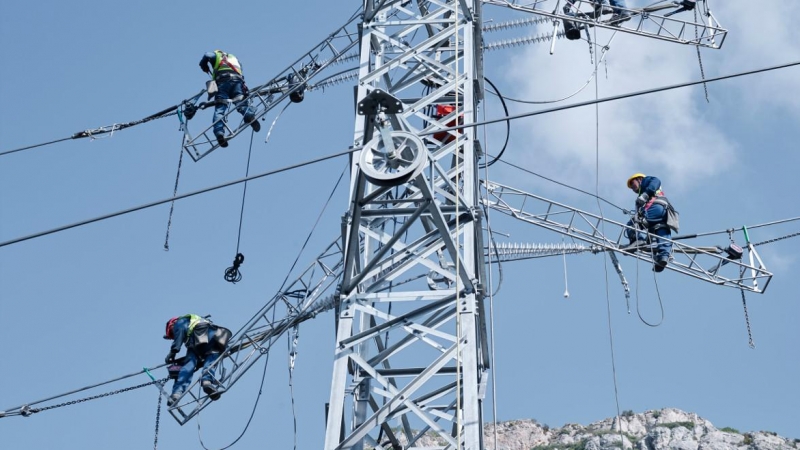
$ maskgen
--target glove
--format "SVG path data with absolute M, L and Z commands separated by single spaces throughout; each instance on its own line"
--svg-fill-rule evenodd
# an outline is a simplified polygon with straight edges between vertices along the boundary
M 642 213 L 637 213 L 637 214 L 634 218 L 634 221 L 638 224 L 639 224 L 642 229 L 648 229 L 649 225 L 648 221 L 647 220 Z
M 169 351 L 171 352 L 166 356 L 165 361 L 166 364 L 170 364 L 174 362 L 175 360 L 176 352 Z
M 642 193 L 636 200 L 636 206 L 639 207 L 643 207 L 648 201 L 650 197 L 647 193 Z

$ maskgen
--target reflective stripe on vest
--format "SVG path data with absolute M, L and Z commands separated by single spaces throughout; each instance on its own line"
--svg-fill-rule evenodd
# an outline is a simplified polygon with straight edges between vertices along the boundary
M 219 72 L 232 71 L 240 75 L 242 74 L 241 66 L 237 59 L 234 55 L 225 53 L 221 51 L 217 50 L 215 52 L 216 56 L 213 69 L 215 77 Z
M 201 323 L 205 323 L 209 322 L 202 317 L 198 315 L 190 314 L 181 317 L 183 318 L 188 318 L 190 322 L 188 328 L 187 337 L 192 335 L 194 330 L 195 326 Z

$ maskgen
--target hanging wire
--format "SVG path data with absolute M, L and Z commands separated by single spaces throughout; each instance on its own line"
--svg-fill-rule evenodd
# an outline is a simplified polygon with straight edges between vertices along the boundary
M 599 196 L 595 193 L 592 193 L 575 187 L 537 173 L 513 163 L 507 161 L 502 159 L 497 160 L 509 166 L 531 175 L 538 177 L 550 182 L 561 186 L 590 196 L 608 204 L 621 211 L 628 214 L 628 210 L 613 203 Z
M 581 93 L 592 81 L 597 75 L 597 68 L 595 67 L 588 79 L 580 88 L 568 95 L 554 100 L 524 100 L 500 95 L 499 91 L 495 92 L 488 90 L 488 92 L 511 102 L 527 104 L 547 104 L 558 103 L 569 99 Z M 600 61 L 604 63 L 605 57 L 610 49 L 610 45 L 618 32 L 615 30 L 607 44 L 601 47 L 601 52 Z
M 624 449 L 624 443 L 621 429 L 619 393 L 615 357 L 615 351 L 612 318 L 609 287 L 608 264 L 608 255 L 603 260 L 606 304 L 607 310 L 607 320 L 609 341 L 610 357 L 617 421 L 619 427 L 620 443 Z M 599 189 L 600 171 L 599 173 L 600 156 L 600 122 L 599 103 L 595 103 L 595 197 L 601 219 L 601 231 L 605 236 L 605 222 L 603 208 L 600 202 Z M 596 76 L 594 76 L 595 100 L 599 100 L 599 82 Z M 594 74 L 596 75 L 599 65 L 599 59 L 594 58 Z M 592 29 L 595 37 L 594 41 L 597 42 L 597 28 Z
M 295 406 L 295 399 L 293 387 L 293 376 L 297 352 L 297 346 L 299 335 L 299 325 L 295 325 L 287 335 L 287 339 L 289 348 L 289 385 L 291 401 L 291 405 L 293 420 L 293 441 L 294 445 L 292 449 L 297 450 L 297 416 Z
M 563 296 L 564 298 L 568 299 L 570 296 L 568 288 L 568 277 L 566 257 L 566 246 L 564 237 L 562 234 L 562 252 L 563 264 L 564 274 L 565 290 Z
M 165 383 L 161 384 L 160 382 L 159 388 L 157 411 L 155 422 L 154 445 L 154 450 L 157 450 L 160 419 L 161 408 L 163 397 L 161 394 Z
M 694 17 L 695 26 L 694 24 L 695 37 L 698 44 L 695 46 L 697 54 L 700 71 L 701 79 L 705 80 L 705 74 L 701 54 L 699 42 L 699 35 L 697 23 L 698 21 L 698 14 L 697 9 L 693 9 Z M 710 103 L 708 90 L 707 83 L 704 82 L 703 85 L 705 96 L 707 103 Z
M 266 375 L 270 353 L 267 351 L 261 380 L 258 393 L 246 425 L 238 437 L 229 444 L 217 450 L 225 450 L 236 444 L 245 434 L 249 428 L 257 408 L 261 396 L 263 392 L 263 387 Z M 197 415 L 197 429 L 199 441 L 204 450 L 211 450 L 206 447 L 202 437 L 200 418 L 200 412 Z M 273 320 L 274 318 L 274 310 L 273 312 Z M 272 343 L 270 343 L 271 348 Z
M 507 148 L 508 143 L 510 138 L 511 124 L 510 120 L 506 122 L 506 135 L 504 143 L 499 153 L 490 161 L 486 163 L 479 165 L 479 168 L 485 168 L 490 166 L 497 162 L 504 153 Z M 509 110 L 505 101 L 504 97 L 499 93 L 499 89 L 487 78 L 483 79 L 490 84 L 495 90 L 501 102 L 504 111 L 506 116 L 510 115 L 509 114 Z M 484 121 L 485 119 L 485 107 L 484 109 Z
M 493 448 L 497 449 L 498 434 L 497 427 L 497 395 L 496 376 L 497 372 L 496 367 L 494 320 L 494 291 L 494 285 L 492 273 L 492 254 L 498 256 L 498 271 L 502 281 L 502 263 L 499 259 L 496 242 L 495 242 L 491 226 L 489 208 L 487 208 L 487 200 L 483 195 L 484 190 L 479 190 L 479 195 L 481 195 L 481 202 L 486 220 L 487 236 L 491 244 L 491 248 L 488 254 L 488 265 L 487 269 L 488 277 L 487 283 L 489 299 L 489 317 L 490 347 L 491 357 L 490 362 L 492 398 L 493 443 Z M 489 173 L 489 168 L 490 164 L 483 164 L 484 178 L 487 182 L 490 180 Z M 484 125 L 482 129 L 487 150 L 489 147 L 489 142 L 487 129 Z M 482 108 L 482 114 L 484 121 L 486 116 L 486 108 Z
M 175 200 L 186 198 L 241 183 L 245 181 L 264 177 L 314 164 L 341 156 L 348 155 L 361 150 L 361 147 L 355 147 L 329 155 L 252 176 L 244 180 L 237 180 L 202 189 L 163 200 L 157 201 L 109 214 L 21 237 L 2 242 L 0 242 L 1 247 L 59 232 L 159 205 Z M 595 101 L 584 102 L 515 115 L 473 123 L 439 129 L 435 131 L 420 133 L 420 137 L 438 132 L 449 131 L 501 122 L 566 110 L 593 104 L 613 101 L 700 84 L 776 70 L 800 65 L 800 61 L 791 63 L 784 64 L 697 81 L 679 84 L 614 96 L 608 97 Z
M 225 280 L 233 284 L 234 284 L 242 280 L 242 275 L 239 268 L 244 261 L 244 255 L 240 251 L 240 242 L 243 219 L 243 215 L 245 204 L 247 188 L 247 181 L 244 181 L 241 205 L 239 222 L 237 238 L 236 253 L 232 266 L 226 269 L 224 275 Z M 245 178 L 249 178 L 249 172 L 254 136 L 255 132 L 251 132 L 250 143 L 248 153 Z
M 164 251 L 169 251 L 169 237 L 174 209 L 175 197 L 176 197 L 178 188 L 183 156 L 183 147 L 187 138 L 186 134 L 184 134 L 179 152 L 179 159 L 175 183 L 173 193 L 173 200 L 171 201 L 164 246 Z M 180 124 L 179 131 L 185 131 L 186 124 L 183 119 L 183 115 L 178 109 L 178 116 Z
M 745 293 L 744 289 L 740 289 L 745 319 L 748 336 L 748 344 L 751 349 L 755 349 L 756 347 L 753 339 L 749 317 L 746 301 Z M 745 271 L 745 267 L 743 265 L 740 269 L 740 279 L 744 276 Z

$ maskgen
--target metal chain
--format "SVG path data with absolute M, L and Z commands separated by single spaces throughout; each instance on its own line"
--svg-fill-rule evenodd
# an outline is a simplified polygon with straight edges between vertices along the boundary
M 171 226 L 174 209 L 175 200 L 172 200 L 169 214 L 165 240 L 164 247 L 164 251 L 169 251 L 169 237 Z M 176 181 L 174 186 L 173 197 L 177 196 L 177 191 L 178 187 L 183 155 L 183 145 L 185 142 L 185 137 L 183 143 L 182 141 L 181 147 L 176 177 Z M 181 119 L 181 127 L 185 126 L 184 125 L 182 118 L 179 116 Z
M 705 80 L 705 76 L 703 64 L 700 50 L 698 29 L 697 25 L 698 19 L 697 8 L 694 11 L 694 16 L 695 24 L 694 28 L 696 41 L 699 45 L 696 45 L 696 49 L 700 70 L 702 80 Z M 709 103 L 709 96 L 708 92 L 707 83 L 703 82 L 703 86 L 707 103 Z
M 157 450 L 158 437 L 160 421 L 160 416 L 161 408 L 163 397 L 161 391 L 163 388 L 164 384 L 159 382 L 159 391 L 157 411 L 155 423 L 154 450 Z
M 167 383 L 168 377 L 161 380 L 155 380 L 135 386 L 125 388 L 81 399 L 74 400 L 40 408 L 32 408 L 28 405 L 21 407 L 20 414 L 25 417 L 28 417 L 33 414 L 65 406 L 68 406 L 96 399 L 110 396 L 137 389 L 159 383 Z
M 747 308 L 745 294 L 744 289 L 740 289 L 741 294 L 742 298 L 744 312 L 747 330 L 749 342 L 749 346 L 751 349 L 755 349 L 755 345 L 753 340 L 750 323 L 749 316 Z M 740 271 L 740 277 L 744 276 L 745 269 L 743 266 Z
M 800 232 L 798 232 L 792 234 L 764 241 L 758 242 L 759 243 L 754 243 L 753 246 L 757 246 L 765 244 L 771 243 L 790 238 L 798 236 L 800 236 Z

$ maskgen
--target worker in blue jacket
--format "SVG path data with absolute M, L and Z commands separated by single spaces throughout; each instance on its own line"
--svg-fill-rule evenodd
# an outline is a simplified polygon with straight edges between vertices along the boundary
M 168 400 L 168 406 L 173 406 L 186 390 L 191 383 L 193 375 L 198 366 L 202 364 L 201 388 L 213 400 L 217 400 L 221 394 L 218 389 L 214 376 L 215 372 L 214 364 L 225 350 L 232 333 L 226 328 L 215 325 L 210 320 L 194 314 L 186 315 L 172 318 L 167 322 L 164 338 L 173 341 L 165 361 L 167 364 L 174 363 L 182 346 L 186 346 L 186 356 L 181 359 L 183 364 L 174 383 L 172 393 Z
M 624 250 L 632 252 L 641 246 L 646 244 L 648 240 L 646 234 L 637 230 L 644 230 L 659 237 L 655 239 L 654 260 L 654 271 L 661 272 L 666 267 L 670 258 L 673 243 L 659 238 L 671 239 L 671 230 L 678 231 L 678 222 L 677 213 L 663 193 L 660 179 L 640 173 L 636 173 L 627 179 L 627 187 L 637 194 L 636 204 L 636 214 L 627 224 L 630 228 L 625 229 L 625 233 L 631 244 Z
M 220 147 L 228 147 L 223 120 L 229 101 L 240 104 L 235 108 L 243 116 L 245 123 L 250 124 L 255 132 L 260 131 L 261 125 L 255 117 L 255 109 L 251 107 L 250 100 L 244 98 L 248 95 L 242 72 L 242 66 L 234 55 L 218 50 L 204 54 L 199 64 L 201 70 L 212 75 L 216 84 L 215 103 L 215 109 L 213 119 L 213 131 Z

